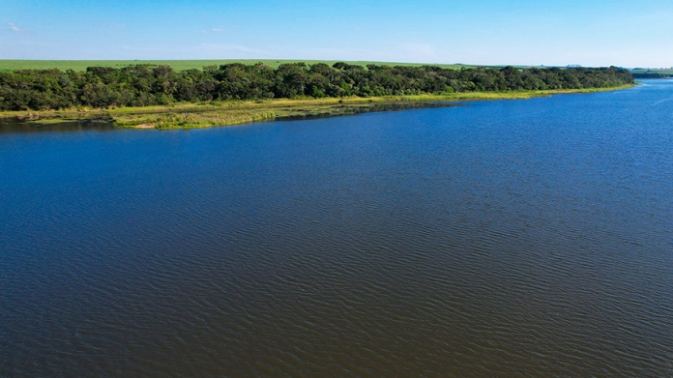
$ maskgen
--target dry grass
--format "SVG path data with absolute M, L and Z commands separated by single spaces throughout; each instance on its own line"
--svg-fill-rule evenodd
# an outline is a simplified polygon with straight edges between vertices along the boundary
M 521 99 L 550 96 L 556 94 L 588 93 L 618 90 L 633 87 L 629 85 L 623 87 L 570 90 L 522 91 L 494 92 L 471 92 L 406 96 L 332 98 L 318 99 L 309 98 L 289 99 L 278 99 L 254 101 L 228 101 L 197 104 L 181 103 L 165 106 L 157 106 L 134 108 L 104 109 L 88 109 L 84 108 L 37 112 L 0 112 L 0 117 L 13 117 L 26 118 L 35 123 L 57 123 L 83 119 L 112 121 L 117 127 L 132 128 L 198 128 L 231 125 L 293 117 L 334 116 L 376 110 L 386 110 L 401 105 L 412 107 L 422 107 L 432 103 L 445 103 L 463 101 Z

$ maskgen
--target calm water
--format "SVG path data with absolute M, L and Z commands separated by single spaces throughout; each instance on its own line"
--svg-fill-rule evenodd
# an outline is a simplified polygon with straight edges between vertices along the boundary
M 614 93 L 563 96 L 522 101 L 474 102 L 461 107 L 401 111 L 305 121 L 293 121 L 187 131 L 110 130 L 98 124 L 33 132 L 5 122 L 0 134 L 0 376 L 5 377 L 605 377 L 673 377 L 673 81 L 647 81 L 645 86 Z

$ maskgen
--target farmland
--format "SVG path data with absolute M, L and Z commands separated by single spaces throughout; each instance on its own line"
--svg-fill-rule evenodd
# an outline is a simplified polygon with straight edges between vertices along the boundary
M 58 69 L 65 71 L 70 69 L 76 71 L 85 71 L 87 67 L 102 67 L 121 68 L 131 66 L 147 64 L 150 65 L 164 65 L 169 66 L 176 71 L 183 71 L 193 69 L 201 69 L 206 66 L 217 66 L 226 64 L 239 63 L 247 65 L 255 64 L 260 62 L 273 68 L 278 68 L 281 64 L 296 63 L 302 62 L 311 65 L 318 63 L 324 63 L 331 66 L 338 61 L 301 60 L 253 59 L 248 60 L 242 59 L 218 60 L 4 60 L 0 59 L 0 72 L 12 71 L 22 69 L 36 70 L 51 69 Z M 429 64 L 417 63 L 388 63 L 364 61 L 347 62 L 352 65 L 365 66 L 372 64 L 381 65 L 418 67 Z M 476 66 L 457 64 L 435 64 L 443 68 L 459 69 L 462 67 L 467 68 L 471 68 Z

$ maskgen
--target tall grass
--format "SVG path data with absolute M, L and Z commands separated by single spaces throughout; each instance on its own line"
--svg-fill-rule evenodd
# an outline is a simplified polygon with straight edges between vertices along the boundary
M 473 92 L 403 96 L 331 98 L 317 99 L 310 98 L 237 101 L 225 101 L 196 104 L 188 103 L 178 103 L 173 105 L 110 109 L 88 109 L 84 108 L 35 112 L 0 112 L 0 117 L 12 117 L 27 118 L 30 122 L 43 123 L 53 123 L 87 119 L 92 120 L 105 120 L 113 122 L 116 126 L 126 128 L 200 128 L 214 126 L 222 126 L 293 117 L 332 116 L 357 113 L 366 111 L 395 109 L 400 107 L 388 107 L 384 105 L 405 105 L 411 107 L 420 107 L 443 103 L 453 103 L 463 101 L 524 99 L 563 94 L 602 92 L 630 88 L 631 84 L 619 87 L 564 90 L 486 92 Z

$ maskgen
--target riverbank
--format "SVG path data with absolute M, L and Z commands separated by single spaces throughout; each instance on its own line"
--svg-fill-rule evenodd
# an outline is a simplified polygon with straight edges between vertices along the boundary
M 380 111 L 435 106 L 452 106 L 454 102 L 463 101 L 525 99 L 563 94 L 590 93 L 612 91 L 630 88 L 634 85 L 625 85 L 620 87 L 561 90 L 488 92 L 469 92 L 402 96 L 330 98 L 318 99 L 311 98 L 262 100 L 256 101 L 226 101 L 194 104 L 190 103 L 179 103 L 165 106 L 129 107 L 114 109 L 77 109 L 38 111 L 16 111 L 0 112 L 0 118 L 14 117 L 38 124 L 60 123 L 84 120 L 98 120 L 112 122 L 116 127 L 125 128 L 152 129 L 183 129 L 233 125 L 278 119 L 348 115 L 371 111 Z

